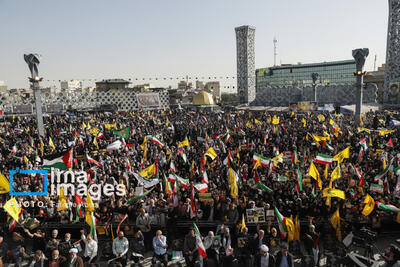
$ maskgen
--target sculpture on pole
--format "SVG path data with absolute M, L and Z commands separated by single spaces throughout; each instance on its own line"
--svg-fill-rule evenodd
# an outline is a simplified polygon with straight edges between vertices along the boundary
M 316 102 L 317 102 L 317 96 L 316 87 L 316 83 L 319 77 L 319 74 L 317 73 L 312 73 L 311 76 L 312 80 L 313 92 L 314 97 L 313 101 Z
M 39 82 L 43 79 L 39 77 L 38 66 L 40 62 L 39 57 L 41 57 L 37 54 L 25 54 L 24 57 L 25 62 L 28 64 L 29 69 L 31 73 L 31 78 L 28 79 L 32 83 L 32 87 L 34 92 L 35 101 L 35 105 L 37 124 L 37 128 L 40 136 L 44 138 L 44 133 L 43 116 L 42 111 L 41 94 L 39 84 Z
M 355 122 L 358 127 L 360 124 L 361 113 L 362 99 L 363 81 L 363 77 L 366 73 L 362 71 L 367 57 L 369 53 L 369 49 L 367 48 L 363 48 L 361 49 L 356 49 L 352 51 L 352 56 L 354 57 L 356 64 L 356 71 L 354 74 L 357 78 L 356 104 L 355 121 Z

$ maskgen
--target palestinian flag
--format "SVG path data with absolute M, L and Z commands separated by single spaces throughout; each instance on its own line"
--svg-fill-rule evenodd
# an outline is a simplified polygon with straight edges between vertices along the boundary
M 152 142 L 157 144 L 161 147 L 164 147 L 164 143 L 161 142 L 161 140 L 154 136 L 152 138 Z
M 102 167 L 102 164 L 99 162 L 95 160 L 88 155 L 87 154 L 87 159 L 89 163 L 95 164 L 99 167 Z
M 270 160 L 266 157 L 257 153 L 254 153 L 253 156 L 252 162 L 253 160 L 253 162 L 257 162 L 259 158 L 260 156 L 261 158 L 261 166 L 266 167 L 270 164 L 269 163 Z
M 302 176 L 299 166 L 297 166 L 296 175 L 296 176 L 298 180 L 298 185 L 299 191 L 302 191 L 303 190 L 302 185 L 303 181 L 302 180 Z
M 113 133 L 123 138 L 127 139 L 129 138 L 130 130 L 129 132 L 129 127 L 122 129 L 118 131 L 114 130 L 112 130 Z
M 99 132 L 96 138 L 97 140 L 103 138 L 104 136 L 103 132 L 101 132 L 103 131 Z
M 257 187 L 262 190 L 266 191 L 270 193 L 274 192 L 273 191 L 272 189 L 265 185 L 261 182 L 259 177 L 258 176 L 257 171 L 254 171 L 254 181 Z
M 400 212 L 400 208 L 395 207 L 394 205 L 388 204 L 384 204 L 377 201 L 375 203 L 378 208 L 384 211 L 389 212 L 395 212 L 399 213 Z
M 72 167 L 73 157 L 73 149 L 72 147 L 69 151 L 61 156 L 58 154 L 56 154 L 52 156 L 48 159 L 43 159 L 43 162 L 42 169 L 46 170 L 50 170 L 51 168 L 55 168 L 61 170 L 67 170 Z
M 84 203 L 81 197 L 75 193 L 75 200 L 76 214 L 76 218 L 75 220 L 76 222 L 79 221 L 79 218 L 83 217 L 82 206 Z
M 197 227 L 195 223 L 192 225 L 194 226 L 194 230 L 196 238 L 196 241 L 199 253 L 203 259 L 207 257 L 206 251 L 204 246 L 202 242 L 201 235 L 198 228 Z
M 388 147 L 394 148 L 393 147 L 393 142 L 391 137 L 386 145 Z
M 128 218 L 128 214 L 125 214 L 124 217 L 123 217 L 118 225 L 117 232 L 116 232 L 118 236 L 118 232 L 119 234 L 121 224 Z
M 319 153 L 318 153 L 316 157 L 316 163 L 323 164 L 332 164 L 333 162 L 333 157 L 325 154 Z
M 367 137 L 366 137 L 362 139 L 359 143 L 362 148 L 363 148 L 364 152 L 366 151 L 368 147 L 367 144 Z
M 377 183 L 377 182 L 385 177 L 389 170 L 390 165 L 388 166 L 387 166 L 385 170 L 384 170 L 380 173 L 374 177 L 374 182 Z

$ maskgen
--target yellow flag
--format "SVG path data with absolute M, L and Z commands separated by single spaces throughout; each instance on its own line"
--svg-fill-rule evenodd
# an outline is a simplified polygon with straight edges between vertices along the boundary
M 94 138 L 93 143 L 96 147 L 98 150 L 99 148 L 98 143 L 96 138 Z
M 180 148 L 186 146 L 190 146 L 189 142 L 187 137 L 186 136 L 185 140 L 179 143 L 178 148 Z
M 331 118 L 329 121 L 330 125 L 334 125 L 335 123 Z
M 39 148 L 42 154 L 43 154 L 44 148 L 44 144 L 41 138 L 40 141 L 40 148 Z
M 83 121 L 82 123 L 82 129 L 86 129 L 87 127 L 85 123 Z
M 99 129 L 95 127 L 93 127 L 88 131 L 95 137 L 97 137 L 98 133 L 99 133 Z
M 364 216 L 368 216 L 374 209 L 375 205 L 375 202 L 373 198 L 368 194 L 367 194 L 363 202 L 364 203 L 366 204 L 363 209 L 362 213 Z
M 295 232 L 295 226 L 292 220 L 293 219 L 291 219 L 287 217 L 285 217 L 285 224 L 288 231 L 288 241 L 294 240 Z
M 9 192 L 9 183 L 5 176 L 4 175 L 0 173 L 0 194 L 4 194 Z
M 395 130 L 379 130 L 379 134 L 382 136 L 395 132 Z
M 329 188 L 325 188 L 323 191 L 323 197 L 337 197 L 342 199 L 346 199 L 344 191 L 336 189 Z
M 144 177 L 150 178 L 154 175 L 156 174 L 156 168 L 155 164 L 153 164 L 151 165 L 142 171 L 138 174 Z
M 64 193 L 64 189 L 62 186 L 60 189 L 60 193 L 58 202 L 57 207 L 57 211 L 68 210 L 68 204 Z
M 387 165 L 385 156 L 382 156 L 382 166 L 383 170 L 385 170 Z
M 304 117 L 303 117 L 301 121 L 302 121 L 303 125 L 303 127 L 306 127 L 306 121 Z
M 325 168 L 324 175 L 325 179 L 328 179 L 328 174 L 329 164 L 325 164 Z
M 252 128 L 252 127 L 249 121 L 248 122 L 247 120 L 246 125 L 248 128 Z
M 358 129 L 358 133 L 365 131 L 365 132 L 370 133 L 370 129 L 360 127 L 356 128 Z
M 330 222 L 335 230 L 336 230 L 336 234 L 339 241 L 342 241 L 341 234 L 340 224 L 340 220 L 339 207 L 330 219 Z
M 245 220 L 244 213 L 242 215 L 242 219 L 241 232 L 243 232 L 244 228 L 246 228 Z
M 296 114 L 292 111 L 290 115 L 292 117 Z
M 165 123 L 167 127 L 169 126 L 170 122 L 169 122 L 168 118 L 166 118 L 166 122 Z
M 325 121 L 325 117 L 321 114 L 320 113 L 317 117 L 319 121 L 320 122 L 324 122 Z
M 261 166 L 261 157 L 260 154 L 255 164 L 254 165 L 253 169 L 256 169 Z
M 254 123 L 257 124 L 261 124 L 261 122 L 255 118 L 254 119 Z
M 15 198 L 13 196 L 11 199 L 7 201 L 3 207 L 6 212 L 16 221 L 18 222 L 20 211 L 21 213 L 21 209 L 18 204 Z
M 277 165 L 277 162 L 282 163 L 283 163 L 283 153 L 280 154 L 270 160 L 274 162 L 275 166 Z
M 24 161 L 27 165 L 29 161 L 28 159 L 24 154 Z
M 90 193 L 87 194 L 87 199 L 86 203 L 87 201 L 86 206 L 87 204 L 86 209 L 88 211 L 94 211 L 94 204 L 91 199 Z
M 348 147 L 337 154 L 333 157 L 334 162 L 335 161 L 339 161 L 338 162 L 339 165 L 345 158 L 349 158 L 349 154 L 350 146 Z
M 400 223 L 400 212 L 397 213 L 396 222 L 399 223 Z
M 313 137 L 316 142 L 323 141 L 328 141 L 330 140 L 330 136 L 317 136 L 313 135 Z
M 142 150 L 145 150 L 147 143 L 147 137 L 145 137 L 143 142 L 140 146 Z
M 316 180 L 318 185 L 319 189 L 322 189 L 322 184 L 319 173 L 316 167 L 312 161 L 309 169 L 309 175 Z
M 238 195 L 238 187 L 237 185 L 235 172 L 234 172 L 231 167 L 229 170 L 229 174 L 230 192 L 231 196 L 235 199 L 237 199 Z
M 295 221 L 295 229 L 294 240 L 296 240 L 300 241 L 300 226 L 298 218 L 298 216 L 296 216 Z
M 26 131 L 28 134 L 30 130 L 29 125 L 26 129 Z
M 50 136 L 49 139 L 49 144 L 50 148 L 54 151 L 56 149 Z
M 203 155 L 208 156 L 213 160 L 217 157 L 217 155 L 213 148 L 211 147 L 206 151 L 207 152 Z
M 341 176 L 341 172 L 340 165 L 338 165 L 333 171 L 331 174 L 331 182 L 332 182 L 340 178 Z
M 280 120 L 279 117 L 278 117 L 275 115 L 274 115 L 272 120 L 272 124 L 276 124 L 275 125 L 279 124 Z

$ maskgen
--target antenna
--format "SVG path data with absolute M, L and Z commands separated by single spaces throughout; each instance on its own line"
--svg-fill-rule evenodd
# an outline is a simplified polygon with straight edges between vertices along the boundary
M 374 69 L 372 70 L 376 71 L 376 64 L 377 60 L 377 56 L 375 53 L 374 64 Z
M 276 66 L 276 62 L 277 50 L 276 52 L 277 46 L 277 40 L 275 36 L 273 40 L 274 48 L 274 66 Z

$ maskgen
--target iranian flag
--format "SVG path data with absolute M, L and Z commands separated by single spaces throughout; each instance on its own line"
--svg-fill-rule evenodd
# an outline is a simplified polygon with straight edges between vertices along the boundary
M 253 162 L 257 162 L 259 158 L 260 156 L 261 158 L 261 166 L 266 167 L 269 165 L 269 159 L 266 157 L 257 153 L 254 153 L 253 156 Z
M 199 191 L 200 193 L 204 193 L 208 191 L 208 185 L 205 183 L 198 183 L 194 184 L 194 186 L 198 192 Z
M 164 145 L 161 141 L 160 139 L 159 139 L 155 136 L 152 137 L 152 142 L 157 144 L 161 147 L 164 147 Z
M 202 182 L 208 185 L 209 182 L 207 172 L 205 171 L 203 171 Z
M 99 133 L 96 138 L 97 140 L 103 138 L 104 136 L 103 132 L 102 131 L 100 132 Z
M 177 172 L 177 169 L 173 161 L 174 160 L 171 160 L 170 167 L 170 171 L 171 171 L 175 173 Z
M 378 208 L 384 211 L 391 212 L 395 212 L 399 213 L 400 212 L 400 208 L 395 207 L 394 205 L 388 204 L 384 204 L 377 201 L 375 202 L 377 203 L 375 203 Z
M 121 221 L 120 222 L 117 229 L 117 232 L 116 232 L 118 236 L 118 232 L 119 234 L 121 224 L 128 218 L 128 214 L 125 214 Z
M 97 223 L 96 220 L 95 216 L 93 214 L 92 212 L 91 218 L 90 233 L 95 241 L 99 240 L 97 239 L 96 224 Z
M 333 157 L 325 154 L 319 153 L 318 153 L 316 157 L 316 163 L 323 164 L 332 164 L 333 162 Z
M 296 174 L 298 181 L 298 185 L 299 191 L 302 191 L 303 190 L 302 185 L 302 176 L 299 166 L 297 166 Z
M 55 168 L 61 170 L 66 170 L 70 168 L 72 168 L 73 154 L 73 148 L 71 148 L 68 152 L 63 155 L 64 156 L 57 157 L 57 155 L 51 159 L 43 159 L 43 162 L 42 169 L 46 170 L 50 170 L 51 168 Z
M 95 164 L 99 167 L 102 167 L 102 164 L 99 162 L 95 160 L 88 155 L 87 154 L 87 159 L 89 163 Z
M 169 174 L 168 180 L 173 183 L 176 181 L 180 184 L 179 185 L 183 186 L 184 188 L 188 189 L 189 185 L 189 179 L 185 179 L 172 172 L 172 173 Z
M 283 237 L 283 233 L 286 233 L 288 231 L 285 223 L 286 218 L 280 213 L 276 207 L 274 207 L 274 208 L 278 223 L 281 235 L 281 237 Z
M 183 150 L 180 148 L 178 148 L 178 151 L 179 153 L 182 157 L 185 163 L 187 162 L 187 157 Z
M 15 156 L 17 152 L 17 148 L 15 144 L 12 148 L 11 153 L 12 151 L 13 156 Z
M 384 170 L 380 173 L 374 177 L 374 181 L 375 183 L 384 178 L 388 172 L 389 170 L 390 165 L 386 167 L 385 170 Z
M 195 223 L 194 224 L 194 230 L 196 238 L 196 241 L 199 253 L 203 259 L 207 257 L 206 251 L 204 246 L 202 242 L 201 235 L 198 228 L 197 227 Z
M 225 136 L 225 143 L 228 143 L 231 138 L 231 136 L 228 131 Z

